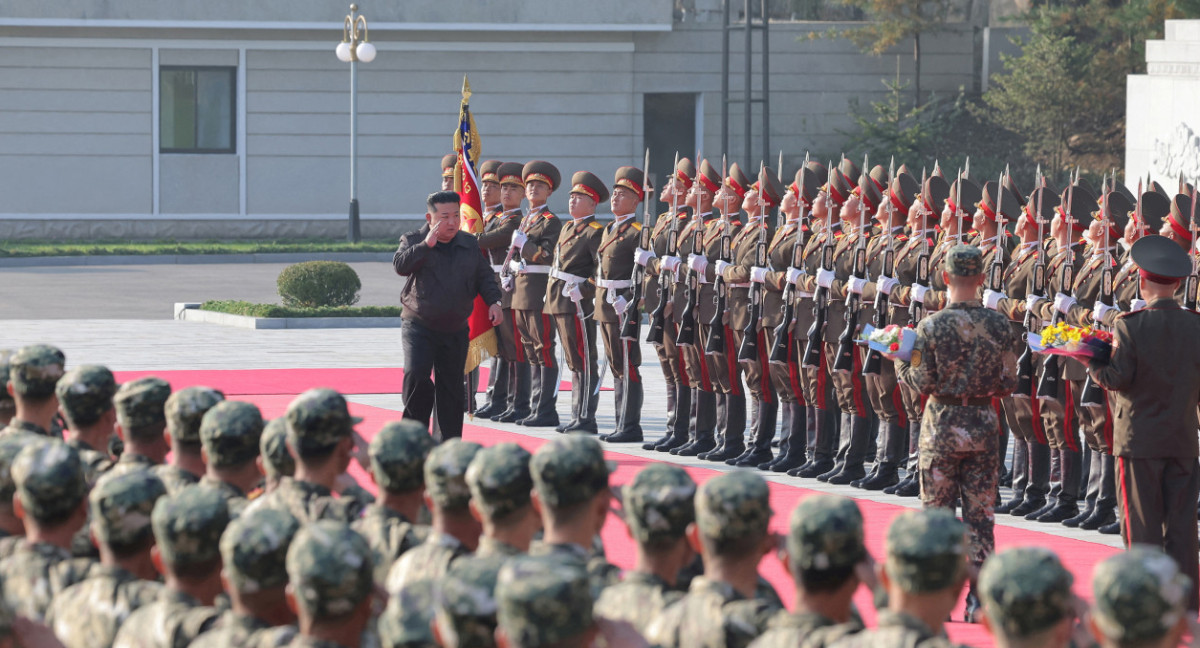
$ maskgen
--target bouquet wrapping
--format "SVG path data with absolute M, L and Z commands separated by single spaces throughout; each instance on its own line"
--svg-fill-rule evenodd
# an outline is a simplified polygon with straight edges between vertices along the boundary
M 1106 363 L 1111 353 L 1113 337 L 1110 332 L 1089 327 L 1077 327 L 1062 322 L 1048 326 L 1039 334 L 1028 333 L 1028 342 L 1031 349 L 1037 353 L 1068 356 L 1083 362 L 1094 360 Z
M 866 344 L 870 349 L 882 353 L 886 356 L 900 359 L 906 362 L 910 360 L 916 336 L 915 330 L 893 324 L 880 329 L 867 324 L 860 333 L 859 341 Z

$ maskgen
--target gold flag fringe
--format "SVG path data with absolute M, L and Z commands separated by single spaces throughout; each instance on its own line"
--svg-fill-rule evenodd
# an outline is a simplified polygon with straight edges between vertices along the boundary
M 464 372 L 464 376 L 477 368 L 486 360 L 496 355 L 498 351 L 498 342 L 494 328 L 488 330 L 474 339 L 470 340 L 468 348 Z

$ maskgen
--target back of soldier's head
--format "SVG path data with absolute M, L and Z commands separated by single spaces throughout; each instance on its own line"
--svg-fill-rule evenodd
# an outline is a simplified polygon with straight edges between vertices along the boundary
M 416 491 L 424 487 L 424 466 L 426 458 L 435 445 L 432 438 L 425 427 L 413 420 L 402 420 L 387 423 L 370 442 L 368 450 L 372 473 L 376 484 L 388 493 L 399 494 Z
M 220 537 L 220 551 L 224 571 L 230 586 L 243 594 L 254 594 L 269 590 L 284 588 L 287 583 L 286 558 L 290 545 L 301 525 L 287 510 L 264 508 L 248 511 L 231 522 Z
M 696 484 L 683 468 L 665 463 L 654 463 L 642 469 L 623 490 L 623 507 L 626 512 L 626 522 L 634 539 L 646 549 L 651 550 L 669 548 L 685 537 L 687 527 L 695 521 L 695 506 Z
M 471 493 L 466 481 L 466 474 L 471 461 L 482 447 L 478 444 L 457 439 L 450 439 L 432 449 L 423 466 L 426 490 L 435 508 L 452 513 L 463 513 L 467 511 Z
M 431 625 L 434 618 L 434 583 L 429 580 L 418 580 L 408 584 L 389 599 L 385 609 L 378 619 L 378 634 L 382 648 L 420 648 L 435 647 L 439 645 L 435 640 Z M 445 648 L 455 644 L 443 642 Z
M 364 538 L 345 524 L 327 519 L 305 525 L 297 534 L 288 551 L 286 563 L 290 590 L 302 615 L 317 620 L 333 620 L 353 613 L 367 600 L 373 590 L 373 555 Z
M 595 438 L 579 434 L 568 434 L 554 439 L 538 448 L 531 459 L 530 468 L 535 490 L 545 510 L 549 511 L 551 516 L 569 512 L 592 501 L 597 495 L 608 492 L 609 476 L 613 469 L 612 465 L 604 459 L 603 449 Z
M 351 437 L 355 426 L 362 419 L 350 416 L 347 403 L 342 395 L 331 389 L 320 388 L 308 390 L 296 397 L 289 405 L 285 414 L 288 433 L 288 444 L 296 457 L 305 462 L 319 462 L 328 458 L 343 440 Z
M 277 480 L 281 477 L 294 475 L 295 469 L 295 461 L 287 446 L 287 427 L 286 418 L 278 417 L 265 424 L 260 440 L 260 453 L 265 474 L 268 480 Z
M 65 355 L 56 347 L 38 344 L 20 348 L 9 359 L 9 372 L 8 381 L 13 386 L 14 397 L 31 402 L 40 402 L 48 400 L 55 395 L 55 388 L 58 381 L 63 375 L 65 370 Z
M 0 437 L 0 510 L 7 510 L 11 511 L 16 490 L 16 486 L 12 474 L 13 465 L 18 454 L 27 446 L 35 443 L 44 442 L 44 438 L 31 434 L 11 434 Z
M 955 517 L 953 513 L 944 509 L 928 509 L 902 513 L 894 519 L 887 532 L 885 544 L 886 557 L 885 568 L 891 581 L 904 592 L 918 594 L 941 591 L 951 587 L 960 587 L 966 576 L 966 560 L 967 546 L 965 525 Z
M 530 453 L 515 443 L 501 443 L 480 450 L 471 461 L 466 474 L 466 479 L 475 507 L 486 517 L 492 521 L 502 523 L 518 512 L 529 510 L 533 482 L 529 467 L 531 458 Z
M 814 495 L 802 500 L 792 513 L 786 544 L 793 579 L 808 592 L 830 591 L 841 587 L 854 572 L 856 566 L 869 557 L 864 542 L 863 518 L 857 504 L 849 498 L 828 495 Z
M 220 539 L 230 519 L 226 500 L 216 489 L 192 486 L 158 500 L 154 507 L 151 519 L 156 545 L 164 563 L 178 576 L 198 578 L 210 575 L 220 560 Z
M 165 405 L 171 394 L 171 389 L 168 383 L 159 378 L 148 376 L 122 384 L 114 396 L 114 405 L 117 410 L 117 419 L 127 441 L 150 442 L 161 440 L 166 426 Z
M 253 462 L 259 453 L 260 440 L 263 429 L 263 420 L 259 408 L 251 403 L 239 401 L 220 401 L 204 413 L 199 426 L 199 439 L 209 465 L 219 469 L 235 468 Z
M 499 574 L 508 559 L 502 556 L 495 555 L 484 557 L 468 557 L 455 562 L 443 578 L 436 583 L 433 604 L 439 634 L 444 644 L 465 648 L 490 648 L 495 645 L 494 637 L 497 624 L 497 604 L 495 594 Z
M 753 550 L 758 547 L 766 536 L 772 512 L 769 503 L 769 489 L 762 477 L 749 471 L 737 471 L 716 476 L 701 485 L 696 495 L 696 524 L 701 538 L 708 550 L 720 556 L 754 555 Z
M 496 589 L 497 613 L 498 625 L 512 648 L 539 648 L 544 646 L 581 645 L 594 627 L 593 608 L 594 602 L 587 573 L 578 565 L 553 556 L 523 556 L 509 560 L 499 572 Z
M 89 494 L 89 508 L 92 534 L 97 541 L 106 546 L 119 556 L 127 556 L 149 548 L 154 538 L 151 522 L 152 513 L 159 498 L 166 494 L 165 484 L 148 468 L 102 477 Z
M 56 385 L 56 392 L 61 410 L 70 425 L 79 428 L 85 428 L 93 425 L 99 421 L 103 415 L 113 409 L 113 398 L 119 387 L 112 372 L 105 367 L 97 365 L 83 365 L 66 372 Z
M 978 590 L 991 630 L 1008 644 L 1026 642 L 1075 616 L 1075 598 L 1072 592 L 1073 577 L 1053 552 L 1043 547 L 1017 547 L 991 556 L 984 564 L 979 575 Z
M 1092 583 L 1094 602 L 1091 614 L 1095 631 L 1099 632 L 1102 645 L 1124 648 L 1137 648 L 1163 645 L 1185 617 L 1188 603 L 1194 585 L 1180 571 L 1174 560 L 1159 549 L 1144 545 L 1134 545 L 1126 552 L 1114 555 L 1098 565 L 1093 572 Z
M 224 400 L 224 393 L 211 388 L 200 386 L 192 386 L 180 390 L 170 395 L 164 406 L 167 428 L 171 436 L 174 447 L 192 453 L 199 452 L 201 442 L 200 433 L 203 418 L 207 411 Z
M 27 517 L 31 517 L 43 526 L 52 526 L 64 522 L 81 508 L 88 491 L 83 465 L 76 450 L 60 441 L 46 440 L 32 443 L 24 447 L 15 458 L 11 470 L 19 502 Z

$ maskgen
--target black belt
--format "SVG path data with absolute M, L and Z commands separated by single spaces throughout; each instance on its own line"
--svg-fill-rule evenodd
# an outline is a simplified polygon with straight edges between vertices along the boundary
M 948 405 L 980 407 L 990 406 L 992 402 L 992 397 L 961 397 L 933 395 L 929 399 L 939 404 Z

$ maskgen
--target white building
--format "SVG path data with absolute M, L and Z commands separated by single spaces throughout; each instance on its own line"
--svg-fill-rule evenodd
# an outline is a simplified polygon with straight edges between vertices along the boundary
M 1126 156 L 1125 160 L 1126 184 L 1136 188 L 1137 178 L 1149 175 L 1170 192 L 1176 191 L 1181 172 L 1194 185 L 1200 178 L 1200 20 L 1167 20 L 1164 40 L 1149 40 L 1146 45 L 1147 74 L 1127 76 Z

